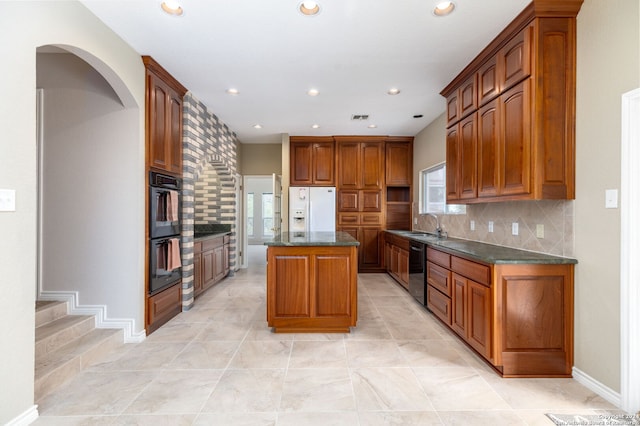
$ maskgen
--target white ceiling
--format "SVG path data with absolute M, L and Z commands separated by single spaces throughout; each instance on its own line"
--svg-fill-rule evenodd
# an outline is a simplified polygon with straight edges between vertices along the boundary
M 438 0 L 319 0 L 321 13 L 308 18 L 298 11 L 299 0 L 181 0 L 185 13 L 180 17 L 169 16 L 161 10 L 160 0 L 81 0 L 89 9 L 140 53 L 154 58 L 236 133 L 241 143 L 280 143 L 282 133 L 294 135 L 415 135 L 444 111 L 445 103 L 439 93 L 531 0 L 457 0 L 455 12 L 446 18 L 436 17 L 430 13 Z M 351 121 L 352 114 L 369 114 L 367 121 Z M 392 87 L 400 88 L 401 93 L 392 97 L 385 92 Z M 313 98 L 305 93 L 312 87 L 321 93 Z M 241 93 L 233 97 L 225 92 L 232 87 Z M 252 128 L 259 122 L 263 129 Z M 369 123 L 377 125 L 375 129 L 368 128 Z M 318 124 L 320 128 L 312 129 L 311 124 Z M 412 118 L 421 113 L 423 118 Z

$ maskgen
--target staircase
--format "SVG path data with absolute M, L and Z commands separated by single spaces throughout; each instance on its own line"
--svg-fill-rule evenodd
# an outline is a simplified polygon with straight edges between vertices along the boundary
M 67 315 L 68 307 L 67 302 L 45 301 L 37 301 L 36 305 L 35 332 L 35 375 L 34 398 L 36 402 L 60 386 L 73 378 L 87 367 L 103 359 L 111 351 L 124 343 L 123 331 L 119 329 L 95 329 L 95 317 L 84 315 Z

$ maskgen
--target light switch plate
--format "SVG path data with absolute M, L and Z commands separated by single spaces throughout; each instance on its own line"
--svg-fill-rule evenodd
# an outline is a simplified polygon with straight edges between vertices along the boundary
M 536 237 L 539 238 L 544 238 L 544 224 L 537 224 L 536 227 Z
M 519 226 L 518 222 L 513 222 L 512 225 L 512 235 L 517 236 L 519 233 Z
M 609 189 L 605 191 L 605 208 L 618 208 L 618 190 L 616 189 Z
M 11 189 L 0 189 L 0 211 L 9 212 L 16 210 L 16 191 Z
M 476 221 L 472 220 L 470 222 L 470 230 L 473 231 L 475 230 L 475 222 Z
M 494 232 L 494 223 L 493 221 L 489 221 L 488 224 L 488 232 Z

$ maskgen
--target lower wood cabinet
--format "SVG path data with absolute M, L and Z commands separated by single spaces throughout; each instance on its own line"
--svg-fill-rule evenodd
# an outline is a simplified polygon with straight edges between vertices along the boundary
M 383 227 L 375 225 L 369 226 L 357 226 L 366 223 L 375 223 L 380 220 L 381 215 L 374 213 L 368 214 L 366 213 L 354 214 L 357 221 L 355 226 L 345 226 L 340 224 L 349 219 L 352 215 L 340 213 L 338 215 L 339 224 L 336 230 L 345 232 L 349 234 L 360 243 L 358 250 L 358 262 L 359 272 L 384 272 L 383 265 L 383 247 L 384 249 Z
M 385 266 L 388 273 L 407 290 L 409 286 L 409 243 L 408 239 L 400 237 L 390 233 L 385 233 Z
M 351 327 L 356 326 L 357 316 L 357 246 L 269 246 L 267 250 L 267 324 L 277 332 L 349 332 Z
M 463 258 L 456 253 L 427 247 L 427 306 L 430 311 L 484 358 L 504 377 L 571 377 L 573 364 L 573 306 L 574 264 L 485 264 Z
M 182 280 L 174 285 L 166 289 L 147 298 L 147 334 L 151 333 L 164 324 L 176 315 L 182 311 Z
M 228 235 L 224 235 L 194 242 L 194 296 L 197 296 L 227 276 L 229 272 L 229 247 L 230 239 Z

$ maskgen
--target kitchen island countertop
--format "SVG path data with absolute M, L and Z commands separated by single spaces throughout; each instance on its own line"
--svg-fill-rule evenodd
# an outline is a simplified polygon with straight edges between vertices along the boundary
M 300 232 L 284 232 L 275 236 L 274 238 L 264 243 L 264 245 L 271 246 L 290 246 L 288 247 L 302 246 L 359 246 L 359 242 L 346 232 L 336 231 L 338 232 L 312 232 L 308 233 Z

